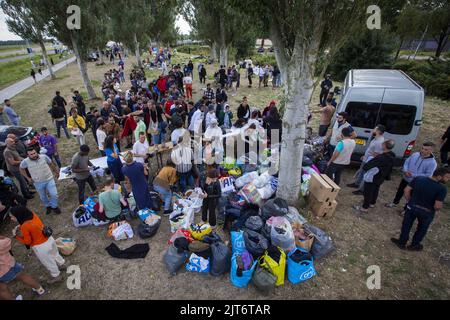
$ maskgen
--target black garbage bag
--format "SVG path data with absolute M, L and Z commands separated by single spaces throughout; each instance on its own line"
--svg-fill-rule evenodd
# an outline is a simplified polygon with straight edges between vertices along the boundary
M 143 222 L 138 226 L 138 235 L 139 235 L 141 239 L 147 239 L 153 237 L 157 232 L 161 223 L 161 220 L 158 220 L 158 221 L 155 225 L 151 226 Z
M 267 201 L 263 206 L 261 212 L 261 216 L 264 222 L 268 220 L 270 217 L 275 216 L 283 216 L 289 213 L 289 208 L 287 201 L 281 198 L 275 198 Z
M 304 224 L 304 229 L 310 233 L 314 234 L 314 241 L 311 249 L 311 253 L 314 257 L 315 260 L 321 259 L 327 255 L 335 249 L 331 238 L 322 230 L 316 227 L 309 224 Z
M 244 237 L 245 245 L 246 249 L 250 252 L 255 260 L 260 258 L 268 248 L 268 243 L 267 239 L 260 234 L 254 231 L 245 228 L 244 233 Z
M 153 205 L 153 209 L 157 212 L 159 212 L 161 209 L 161 204 L 162 202 L 160 197 L 158 193 L 153 191 L 150 191 L 150 196 L 152 200 Z
M 260 216 L 251 216 L 246 220 L 245 225 L 246 228 L 259 233 L 263 227 L 264 223 L 261 218 Z
M 318 170 L 322 173 L 326 173 L 325 172 L 327 168 L 327 161 L 325 160 L 320 160 L 316 162 L 316 166 Z
M 203 242 L 210 244 L 212 244 L 218 242 L 222 242 L 222 240 L 220 236 L 214 231 L 208 234 L 203 237 Z
M 183 250 L 179 250 L 175 247 L 172 244 L 167 250 L 164 255 L 163 260 L 169 273 L 172 275 L 176 275 L 176 273 L 185 263 L 188 258 L 188 252 Z
M 212 254 L 211 259 L 210 271 L 211 275 L 215 276 L 219 276 L 226 273 L 230 271 L 231 265 L 231 250 L 222 242 L 216 242 L 211 245 Z

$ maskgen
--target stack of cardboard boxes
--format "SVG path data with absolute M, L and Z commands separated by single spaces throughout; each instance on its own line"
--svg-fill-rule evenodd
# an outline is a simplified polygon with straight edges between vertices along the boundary
M 333 214 L 338 204 L 336 200 L 335 200 L 339 192 L 340 187 L 333 182 L 327 175 L 323 174 L 313 174 L 311 176 L 309 190 L 309 209 L 315 216 L 320 217 L 331 217 Z

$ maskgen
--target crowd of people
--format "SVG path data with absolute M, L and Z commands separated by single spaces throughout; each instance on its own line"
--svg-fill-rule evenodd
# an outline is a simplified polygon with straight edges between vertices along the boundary
M 253 147 L 260 151 L 265 147 L 275 147 L 281 142 L 282 122 L 276 101 L 272 101 L 262 110 L 251 106 L 247 96 L 243 98 L 234 115 L 229 104 L 227 92 L 231 90 L 235 93 L 240 84 L 240 74 L 236 66 L 221 66 L 215 75 L 217 89 L 208 83 L 199 101 L 193 100 L 193 63 L 178 64 L 167 70 L 170 59 L 164 50 L 156 58 L 161 68 L 161 76 L 148 82 L 144 68 L 132 70 L 130 74 L 130 88 L 123 90 L 125 82 L 124 63 L 120 56 L 118 71 L 114 68 L 105 73 L 102 88 L 104 99 L 101 109 L 91 108 L 88 113 L 82 97 L 76 90 L 69 104 L 57 91 L 49 111 L 56 128 L 56 137 L 50 134 L 46 127 L 42 127 L 39 144 L 47 152 L 39 154 L 35 148 L 26 148 L 16 136 L 8 135 L 4 154 L 8 171 L 17 179 L 23 198 L 7 208 L 4 203 L 0 203 L 0 211 L 7 210 L 19 225 L 14 231 L 15 239 L 30 247 L 51 275 L 51 282 L 60 281 L 65 260 L 59 255 L 54 239 L 37 214 L 26 207 L 26 200 L 34 198 L 34 190 L 38 193 L 47 214 L 60 214 L 56 181 L 61 165 L 58 148 L 61 127 L 68 139 L 75 136 L 80 149 L 73 157 L 69 166 L 78 189 L 78 203 L 83 204 L 86 198 L 86 182 L 91 189 L 90 196 L 99 190 L 91 173 L 94 168 L 90 157 L 107 157 L 107 177 L 99 197 L 99 212 L 109 221 L 123 221 L 123 210 L 129 206 L 128 196 L 132 193 L 138 209 L 157 209 L 149 191 L 151 187 L 163 199 L 163 215 L 171 214 L 173 192 L 201 187 L 204 192 L 202 221 L 216 227 L 216 210 L 221 193 L 219 178 L 219 165 L 228 156 L 236 158 L 241 155 L 228 153 L 228 143 L 243 144 L 246 161 Z M 409 250 L 418 250 L 436 211 L 440 209 L 446 194 L 443 184 L 450 179 L 450 171 L 445 168 L 438 168 L 433 154 L 434 144 L 426 141 L 420 151 L 411 155 L 403 166 L 404 175 L 394 199 L 387 207 L 397 207 L 404 193 L 407 201 L 400 239 L 391 239 L 401 248 L 405 248 L 410 230 L 415 219 L 420 221 Z M 343 171 L 350 165 L 355 146 L 356 133 L 349 122 L 348 113 L 340 112 L 334 125 L 330 128 L 336 107 L 331 77 L 327 76 L 321 84 L 320 107 L 311 113 L 320 113 L 319 135 L 327 139 L 327 166 L 325 173 L 339 185 Z M 363 195 L 362 204 L 353 206 L 359 213 L 366 213 L 375 206 L 381 185 L 389 178 L 394 164 L 394 141 L 383 137 L 387 129 L 378 123 L 353 181 L 348 187 L 356 188 L 355 194 Z M 0 236 L 0 298 L 14 299 L 6 284 L 15 278 L 22 281 L 40 295 L 45 292 L 41 285 L 23 271 L 23 266 L 10 256 L 11 240 Z M 278 67 L 253 65 L 251 61 L 244 61 L 250 88 L 254 74 L 259 78 L 259 86 L 267 86 L 270 76 L 274 87 L 282 85 Z M 165 144 L 169 140 L 172 145 L 165 163 L 158 171 L 150 164 L 157 151 L 150 151 L 150 147 Z M 0 111 L 4 112 L 18 124 L 17 117 L 8 99 Z M 442 161 L 447 160 L 450 128 L 443 137 Z M 97 144 L 95 152 L 86 143 L 85 135 L 90 129 Z M 200 83 L 205 83 L 206 67 L 200 63 L 198 70 Z M 195 138 L 201 136 L 200 155 L 194 153 Z M 233 137 L 225 141 L 224 136 Z

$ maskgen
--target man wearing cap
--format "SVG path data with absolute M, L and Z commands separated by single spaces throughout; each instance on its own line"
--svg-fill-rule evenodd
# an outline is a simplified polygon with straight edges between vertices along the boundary
M 42 127 L 41 130 L 41 134 L 39 138 L 39 144 L 41 148 L 45 148 L 46 150 L 46 155 L 52 160 L 54 159 L 60 169 L 61 167 L 61 161 L 58 152 L 57 143 L 58 143 L 56 138 L 52 135 L 48 133 L 48 129 L 46 127 Z

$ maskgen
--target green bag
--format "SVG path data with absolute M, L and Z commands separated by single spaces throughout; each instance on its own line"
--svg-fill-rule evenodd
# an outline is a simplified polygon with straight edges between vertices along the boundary
M 265 268 L 258 265 L 255 271 L 254 272 L 252 279 L 252 283 L 259 291 L 265 295 L 267 295 L 274 291 L 276 282 L 277 282 L 277 277 L 270 272 L 270 271 Z

